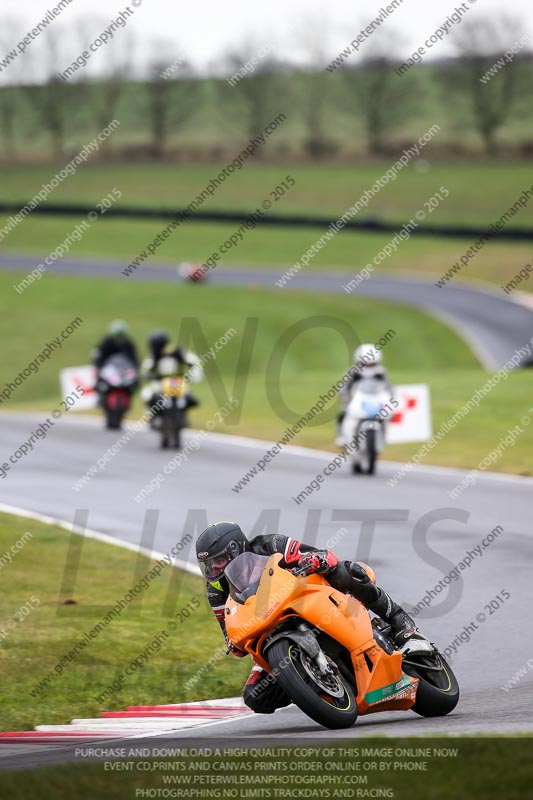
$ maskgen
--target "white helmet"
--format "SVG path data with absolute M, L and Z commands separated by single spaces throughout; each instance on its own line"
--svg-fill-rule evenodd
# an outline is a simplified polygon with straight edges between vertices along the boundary
M 354 351 L 354 362 L 357 367 L 365 367 L 374 366 L 382 362 L 382 356 L 381 351 L 372 344 L 362 344 Z

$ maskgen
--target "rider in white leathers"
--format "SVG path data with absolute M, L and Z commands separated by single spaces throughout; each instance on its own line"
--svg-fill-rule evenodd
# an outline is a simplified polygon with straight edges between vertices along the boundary
M 342 407 L 337 419 L 337 426 L 336 443 L 340 446 L 344 446 L 344 440 L 341 433 L 342 423 L 352 396 L 352 392 L 354 385 L 363 379 L 375 379 L 383 382 L 383 388 L 392 393 L 392 388 L 386 368 L 383 366 L 381 350 L 372 344 L 362 344 L 354 351 L 353 358 L 354 362 L 349 371 L 350 379 L 339 392 L 339 396 Z

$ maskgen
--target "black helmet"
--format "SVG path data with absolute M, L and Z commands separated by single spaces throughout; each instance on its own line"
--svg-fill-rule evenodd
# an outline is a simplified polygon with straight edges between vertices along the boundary
M 196 543 L 196 552 L 201 570 L 208 581 L 215 581 L 222 577 L 225 569 L 230 561 L 249 548 L 248 540 L 239 525 L 234 522 L 218 522 L 208 527 L 199 537 Z
M 148 344 L 152 353 L 157 353 L 164 349 L 163 348 L 167 346 L 170 340 L 168 334 L 164 331 L 156 331 L 149 335 Z

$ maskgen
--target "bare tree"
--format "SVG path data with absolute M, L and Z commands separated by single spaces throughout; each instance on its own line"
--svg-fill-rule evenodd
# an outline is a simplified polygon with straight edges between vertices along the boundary
M 101 131 L 117 116 L 120 105 L 128 91 L 128 84 L 132 79 L 138 43 L 131 31 L 121 29 L 106 46 L 104 51 L 91 59 L 88 66 L 75 73 L 70 81 L 75 83 L 85 106 L 87 118 Z M 80 52 L 89 51 L 89 45 L 105 27 L 105 19 L 91 17 L 82 21 L 77 28 Z M 112 143 L 107 139 L 101 146 L 102 151 L 107 151 Z
M 22 90 L 36 115 L 39 124 L 50 136 L 54 154 L 58 158 L 62 158 L 65 152 L 67 133 L 80 109 L 79 95 L 73 86 L 59 77 L 60 70 L 77 55 L 76 48 L 67 30 L 55 25 L 40 36 L 40 48 L 35 60 L 33 83 L 23 86 Z M 37 82 L 44 75 L 44 83 Z
M 0 86 L 0 126 L 2 134 L 4 155 L 8 161 L 16 157 L 16 148 L 15 123 L 20 104 L 20 92 L 17 85 L 24 79 L 30 54 L 26 54 L 23 59 L 19 57 L 12 61 L 2 72 L 2 82 Z M 20 34 L 25 29 L 22 20 L 12 16 L 2 17 L 0 24 L 0 51 L 2 57 L 13 49 L 16 42 L 20 41 Z
M 448 101 L 451 93 L 463 114 L 469 117 L 483 141 L 487 154 L 494 154 L 498 149 L 497 134 L 528 95 L 529 81 L 523 69 L 523 60 L 526 50 L 518 47 L 514 57 L 504 58 L 522 39 L 525 30 L 523 21 L 516 17 L 503 16 L 499 18 L 488 17 L 465 21 L 459 26 L 453 40 L 458 57 L 442 71 L 441 76 Z
M 313 14 L 301 21 L 299 28 L 299 40 L 304 53 L 305 69 L 298 82 L 299 105 L 305 128 L 305 136 L 304 147 L 310 156 L 319 156 L 327 153 L 336 147 L 327 128 L 328 107 L 332 96 L 335 92 L 332 88 L 332 77 L 323 70 L 327 62 L 329 23 L 327 18 Z
M 183 55 L 178 55 L 167 46 L 158 44 L 149 65 L 149 76 L 145 86 L 145 113 L 150 133 L 150 147 L 153 157 L 157 159 L 163 159 L 170 135 L 180 130 L 189 121 L 196 111 L 199 103 L 199 82 L 194 79 L 191 65 Z
M 394 71 L 399 59 L 396 52 L 398 43 L 398 37 L 377 32 L 373 36 L 372 42 L 354 67 L 345 67 L 341 69 L 347 90 L 355 100 L 354 106 L 358 115 L 362 118 L 368 152 L 377 155 L 387 152 L 391 134 L 416 113 L 421 94 L 421 89 L 417 75 L 409 75 L 400 80 Z
M 237 115 L 243 120 L 247 137 L 253 138 L 262 133 L 270 121 L 278 114 L 286 111 L 287 82 L 282 79 L 281 73 L 286 70 L 286 65 L 271 52 L 257 60 L 261 47 L 252 43 L 228 54 L 224 63 L 225 71 L 229 73 L 229 78 L 219 82 L 220 97 L 225 108 L 232 116 Z M 253 63 L 255 57 L 258 63 Z
M 8 161 L 16 157 L 15 136 L 15 121 L 17 112 L 19 91 L 16 87 L 3 85 L 0 89 L 0 122 L 2 133 L 4 155 Z

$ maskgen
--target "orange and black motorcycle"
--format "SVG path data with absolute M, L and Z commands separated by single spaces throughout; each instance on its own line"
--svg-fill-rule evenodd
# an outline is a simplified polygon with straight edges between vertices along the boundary
M 432 643 L 417 633 L 401 650 L 396 650 L 387 624 L 377 619 L 372 620 L 364 606 L 355 599 L 336 590 L 320 575 L 296 576 L 279 566 L 280 553 L 268 557 L 246 552 L 231 561 L 225 572 L 231 590 L 224 610 L 227 634 L 234 645 L 250 653 L 256 663 L 273 675 L 283 690 L 302 711 L 319 724 L 330 729 L 351 727 L 360 715 L 383 711 L 411 709 L 423 716 L 441 716 L 453 711 L 459 699 L 458 683 L 448 664 Z M 375 577 L 370 567 L 363 565 L 374 582 Z

